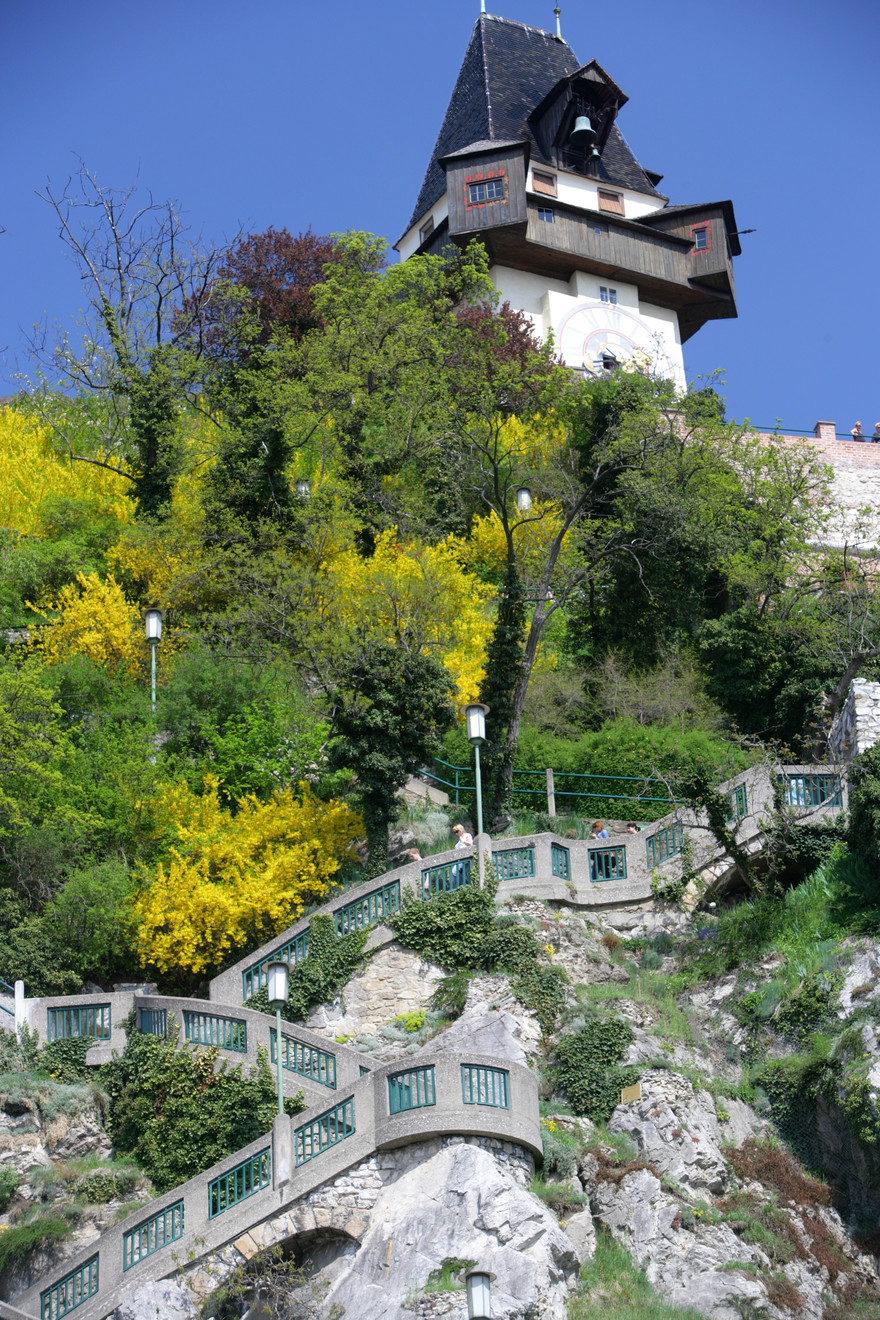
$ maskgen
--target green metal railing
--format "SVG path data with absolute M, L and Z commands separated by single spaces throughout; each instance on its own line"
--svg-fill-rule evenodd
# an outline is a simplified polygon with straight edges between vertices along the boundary
M 245 1021 L 212 1014 L 184 1010 L 185 1039 L 193 1043 L 219 1047 L 231 1051 L 247 1053 L 247 1025 Z
M 96 1253 L 93 1257 L 42 1292 L 40 1296 L 41 1312 L 41 1320 L 59 1320 L 81 1306 L 99 1291 L 99 1257 Z
M 295 937 L 285 945 L 280 946 L 269 955 L 243 972 L 243 1001 L 247 1002 L 256 991 L 268 984 L 267 968 L 273 961 L 285 961 L 295 964 L 303 960 L 308 954 L 308 943 L 309 933 L 307 929 Z
M 295 1163 L 298 1167 L 314 1158 L 326 1149 L 353 1135 L 355 1131 L 354 1110 L 354 1097 L 348 1099 L 294 1131 Z
M 216 1217 L 232 1206 L 250 1197 L 271 1184 L 271 1149 L 266 1148 L 233 1168 L 227 1173 L 211 1181 L 208 1185 L 209 1218 Z
M 85 1005 L 68 1008 L 48 1008 L 48 1040 L 87 1037 L 98 1039 L 109 1039 L 111 1032 L 111 1004 L 89 1006 Z
M 293 1039 L 282 1032 L 282 1067 L 317 1083 L 332 1089 L 336 1087 L 336 1059 L 334 1055 L 318 1048 Z M 270 1029 L 270 1054 L 272 1063 L 276 1063 L 276 1031 Z
M 729 812 L 727 819 L 727 824 L 732 824 L 744 818 L 748 812 L 748 799 L 747 788 L 745 784 L 739 784 L 731 793 L 728 798 Z
M 481 1065 L 462 1064 L 461 1068 L 463 1104 L 467 1104 L 508 1109 L 509 1105 L 508 1088 L 509 1072 Z
M 664 781 L 652 775 L 637 776 L 620 774 L 610 775 L 554 771 L 554 790 L 556 798 L 582 800 L 586 803 L 597 801 L 627 801 L 664 805 L 667 810 L 677 803 L 667 795 L 651 796 L 643 790 L 655 786 L 666 789 Z M 456 805 L 460 805 L 465 796 L 470 797 L 476 790 L 473 767 L 458 766 L 435 757 L 432 768 L 424 767 L 420 773 L 449 792 Z M 533 800 L 529 804 L 540 808 L 546 801 L 546 770 L 518 770 L 514 769 L 513 795 L 526 796 Z M 541 785 L 530 786 L 516 783 L 526 778 L 542 780 Z M 629 785 L 643 786 L 639 791 L 627 791 Z M 581 781 L 586 781 L 590 787 L 580 788 Z M 598 791 L 590 791 L 594 785 Z
M 167 1036 L 167 1009 L 141 1009 L 139 1019 L 141 1032 L 163 1038 Z
M 784 800 L 788 805 L 798 807 L 814 807 L 828 803 L 839 806 L 842 800 L 840 775 L 818 773 L 812 774 L 784 773 L 780 776 L 783 782 Z
M 675 823 L 670 826 L 657 832 L 653 835 L 646 839 L 647 862 L 649 867 L 655 867 L 682 851 L 684 836 L 682 823 Z
M 123 1271 L 127 1270 L 166 1245 L 182 1237 L 184 1226 L 184 1202 L 181 1200 L 157 1213 L 123 1235 Z
M 337 935 L 342 936 L 352 931 L 358 930 L 382 920 L 385 916 L 397 913 L 400 909 L 400 884 L 397 880 L 358 899 L 336 910 L 334 914 Z
M 424 898 L 429 898 L 439 893 L 452 892 L 470 883 L 472 858 L 465 857 L 460 860 L 424 869 L 421 874 Z
M 395 1074 L 388 1078 L 389 1096 L 389 1110 L 391 1115 L 418 1108 L 434 1106 L 436 1102 L 434 1066 L 425 1066 Z
M 535 857 L 534 848 L 530 847 L 508 849 L 493 853 L 493 862 L 499 882 L 514 879 L 533 877 L 535 873 Z
M 571 876 L 570 859 L 570 853 L 568 849 L 556 843 L 551 843 L 551 869 L 554 876 L 568 882 Z
M 14 1001 L 15 992 L 14 987 L 4 981 L 0 980 L 0 995 L 11 996 Z M 15 1014 L 14 1005 L 11 1009 L 0 997 L 0 1010 L 1 1010 L 14 1018 Z
M 625 846 L 589 849 L 589 868 L 590 880 L 594 882 L 604 882 L 625 879 L 627 874 L 626 861 L 626 850 Z

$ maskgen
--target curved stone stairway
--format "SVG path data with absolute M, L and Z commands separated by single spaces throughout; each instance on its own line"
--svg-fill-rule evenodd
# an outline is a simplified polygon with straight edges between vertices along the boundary
M 179 1261 L 196 1261 L 224 1247 L 378 1151 L 433 1137 L 464 1135 L 512 1142 L 539 1157 L 541 1150 L 537 1081 L 528 1068 L 489 1055 L 444 1053 L 427 1047 L 407 1061 L 384 1066 L 306 1029 L 284 1023 L 281 1038 L 284 1090 L 292 1095 L 301 1089 L 310 1107 L 296 1117 L 278 1116 L 270 1133 L 128 1217 L 54 1269 L 11 1304 L 0 1302 L 0 1319 L 57 1320 L 74 1312 L 78 1320 L 99 1320 L 110 1313 L 131 1289 L 176 1273 Z M 655 877 L 663 885 L 680 875 L 683 841 L 690 839 L 691 865 L 711 883 L 720 883 L 733 865 L 715 842 L 701 814 L 682 809 L 638 832 L 599 841 L 573 840 L 550 833 L 493 841 L 479 835 L 473 857 L 453 851 L 399 868 L 336 897 L 316 911 L 332 915 L 338 935 L 371 926 L 371 948 L 394 938 L 382 919 L 398 911 L 408 886 L 419 901 L 477 881 L 475 857 L 490 855 L 499 881 L 499 901 L 516 894 L 583 907 L 619 907 L 648 902 Z M 174 1022 L 179 1043 L 200 1047 L 217 1046 L 225 1058 L 253 1064 L 261 1045 L 276 1060 L 275 1018 L 242 1006 L 266 981 L 266 963 L 281 956 L 294 963 L 308 956 L 309 918 L 305 918 L 211 981 L 209 1001 L 161 996 L 137 991 L 26 1000 L 18 982 L 15 999 L 16 1022 L 36 1028 L 45 1039 L 87 1034 L 98 1039 L 87 1059 L 97 1064 L 125 1043 L 121 1023 L 135 1006 L 140 1030 L 165 1037 Z M 784 797 L 797 820 L 813 820 L 837 813 L 846 803 L 846 783 L 834 766 L 755 767 L 724 784 L 739 842 L 751 853 L 760 851 L 774 795 L 771 774 L 781 779 Z

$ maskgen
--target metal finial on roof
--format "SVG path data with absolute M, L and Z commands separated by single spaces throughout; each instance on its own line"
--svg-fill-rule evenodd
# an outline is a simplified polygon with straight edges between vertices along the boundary
M 481 0 L 481 13 L 485 14 L 486 12 L 486 0 Z
M 561 10 L 558 4 L 554 7 L 554 13 L 556 17 L 556 33 L 557 39 L 562 40 L 560 17 Z

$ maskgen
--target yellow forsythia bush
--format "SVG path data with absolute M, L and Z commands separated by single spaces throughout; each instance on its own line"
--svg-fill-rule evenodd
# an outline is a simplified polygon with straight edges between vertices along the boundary
M 355 625 L 411 647 L 430 652 L 445 666 L 457 688 L 457 700 L 462 704 L 477 700 L 485 659 L 485 650 L 493 627 L 492 608 L 496 590 L 478 580 L 462 566 L 458 547 L 445 543 L 434 546 L 400 542 L 391 529 L 379 536 L 373 556 L 365 560 L 353 549 L 342 551 L 328 562 L 329 600 L 339 612 L 343 625 Z
M 43 609 L 27 604 L 50 622 L 41 630 L 37 643 L 47 661 L 57 662 L 83 655 L 117 675 L 134 675 L 142 663 L 145 650 L 140 612 L 137 605 L 127 599 L 122 588 L 112 576 L 103 581 L 94 573 L 87 575 L 79 573 L 76 583 L 65 586 Z
M 151 881 L 135 901 L 140 963 L 171 974 L 179 970 L 196 975 L 213 972 L 246 944 L 259 944 L 286 928 L 300 916 L 305 905 L 325 896 L 337 871 L 364 830 L 359 816 L 339 800 L 320 801 L 302 784 L 300 801 L 291 790 L 276 791 L 266 803 L 251 795 L 239 800 L 235 815 L 221 803 L 217 778 L 206 777 L 204 794 L 195 794 L 184 784 L 166 787 L 151 806 L 157 834 L 177 838 Z
M 133 505 L 125 478 L 97 465 L 71 461 L 57 453 L 52 445 L 49 431 L 32 419 L 9 408 L 0 409 L 0 526 L 25 534 L 40 534 L 40 507 L 46 499 L 62 497 L 88 500 L 125 523 L 132 519 Z

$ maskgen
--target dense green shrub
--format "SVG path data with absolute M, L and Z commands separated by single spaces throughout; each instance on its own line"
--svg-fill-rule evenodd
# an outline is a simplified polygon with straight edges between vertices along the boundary
M 535 964 L 522 970 L 511 984 L 517 998 L 523 1006 L 535 1012 L 545 1037 L 554 1031 L 559 1015 L 565 1004 L 568 992 L 569 979 L 564 969 L 553 965 L 539 965 Z
M 0 1234 L 0 1276 L 8 1270 L 23 1267 L 30 1257 L 38 1251 L 46 1251 L 68 1239 L 72 1235 L 75 1225 L 73 1219 L 55 1210 L 37 1214 Z
M 0 1170 L 0 1213 L 5 1212 L 9 1205 L 19 1185 L 19 1176 L 14 1169 L 8 1166 L 2 1166 Z
M 38 1066 L 47 1071 L 54 1080 L 64 1083 L 75 1083 L 85 1081 L 93 1071 L 86 1064 L 86 1055 L 96 1040 L 91 1037 L 74 1037 L 59 1039 L 48 1043 L 39 1051 Z
M 362 962 L 363 952 L 369 933 L 366 929 L 352 932 L 342 937 L 337 937 L 333 917 L 325 913 L 312 916 L 310 920 L 308 957 L 291 967 L 288 999 L 281 1016 L 289 1022 L 302 1022 L 314 1006 L 331 1001 L 339 990 L 345 986 Z M 247 1006 L 263 1012 L 269 1012 L 267 987 L 262 987 L 247 1001 Z
M 451 893 L 441 893 L 428 902 L 405 902 L 401 912 L 391 919 L 390 924 L 396 937 L 403 945 L 420 953 L 427 959 L 450 971 L 460 967 L 476 968 L 483 965 L 486 942 L 494 927 L 496 883 L 487 876 L 483 887 L 473 883 Z
M 645 783 L 655 771 L 674 781 L 676 776 L 697 762 L 715 767 L 719 781 L 747 764 L 746 758 L 730 743 L 699 730 L 684 731 L 678 726 L 641 725 L 627 718 L 605 723 L 599 730 L 582 734 L 576 739 L 564 739 L 524 725 L 517 748 L 515 770 L 544 772 L 547 767 L 554 768 L 556 792 L 585 792 L 585 781 L 576 778 L 566 779 L 566 775 L 589 774 L 611 776 L 607 783 L 591 784 L 588 791 L 618 795 L 607 799 L 589 799 L 587 809 L 594 817 L 636 815 L 640 819 L 655 819 L 670 809 L 665 802 L 640 801 L 638 807 L 616 799 L 630 795 L 662 799 L 669 798 L 664 782 Z M 517 809 L 530 805 L 539 810 L 546 805 L 546 791 L 538 776 L 515 780 Z M 470 751 L 463 732 L 456 730 L 445 739 L 445 759 L 459 765 L 470 765 Z M 524 786 L 535 789 L 527 795 L 519 792 Z M 635 777 L 614 779 L 614 775 Z M 564 799 L 568 805 L 575 799 Z
M 430 1003 L 431 1009 L 445 1014 L 451 1018 L 456 1018 L 464 1012 L 470 981 L 470 974 L 467 969 L 460 968 L 439 980 Z
M 588 1020 L 575 1034 L 564 1037 L 558 1042 L 555 1053 L 555 1070 L 559 1087 L 577 1114 L 584 1115 L 597 1122 L 606 1122 L 619 1102 L 621 1090 L 638 1081 L 638 1068 L 619 1066 L 619 1059 L 634 1037 L 630 1025 L 621 1019 Z
M 150 1177 L 159 1194 L 173 1188 L 269 1131 L 277 1111 L 276 1082 L 263 1051 L 250 1077 L 243 1077 L 241 1067 L 215 1069 L 219 1052 L 212 1048 L 198 1054 L 190 1049 L 177 1049 L 173 1033 L 165 1040 L 137 1031 L 133 1013 L 126 1022 L 127 1042 L 122 1056 L 102 1068 L 102 1080 L 110 1099 L 108 1130 L 117 1150 L 130 1154 Z M 304 1106 L 301 1094 L 298 1101 L 286 1101 L 288 1112 L 299 1112 Z

